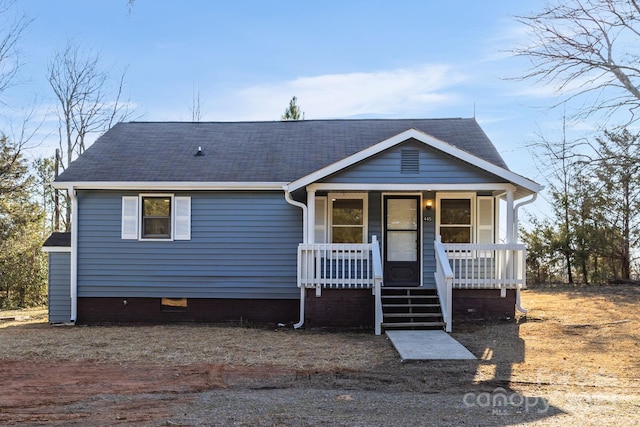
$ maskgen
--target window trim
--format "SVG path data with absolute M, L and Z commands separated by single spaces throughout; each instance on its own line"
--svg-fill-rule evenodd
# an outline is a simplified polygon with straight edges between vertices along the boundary
M 139 207 L 138 240 L 141 241 L 174 241 L 175 225 L 175 207 L 174 194 L 166 193 L 142 193 L 138 195 L 139 199 Z M 171 206 L 170 211 L 170 234 L 168 238 L 162 238 L 144 237 L 143 223 L 144 213 L 144 208 L 143 199 L 145 198 L 169 198 Z
M 361 199 L 363 204 L 363 222 L 362 226 L 363 231 L 362 236 L 362 245 L 368 242 L 368 193 L 328 193 L 327 196 L 327 242 L 333 242 L 333 230 L 334 226 L 333 221 L 333 201 L 340 199 Z

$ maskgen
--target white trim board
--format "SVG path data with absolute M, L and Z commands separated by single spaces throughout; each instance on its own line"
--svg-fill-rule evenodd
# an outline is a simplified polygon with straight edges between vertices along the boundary
M 407 184 L 359 183 L 314 183 L 307 187 L 307 191 L 374 191 L 397 192 L 443 191 L 449 192 L 456 191 L 462 191 L 466 192 L 475 191 L 516 191 L 516 187 L 508 183 L 479 183 L 457 184 Z
M 88 182 L 54 182 L 55 189 L 67 189 L 72 188 L 76 190 L 80 189 L 113 190 L 159 191 L 157 190 L 172 191 L 209 190 L 274 190 L 281 191 L 287 182 L 177 182 L 163 181 L 109 182 L 105 181 L 101 182 Z
M 71 247 L 57 246 L 46 246 L 41 248 L 41 251 L 47 253 L 70 253 L 71 251 Z

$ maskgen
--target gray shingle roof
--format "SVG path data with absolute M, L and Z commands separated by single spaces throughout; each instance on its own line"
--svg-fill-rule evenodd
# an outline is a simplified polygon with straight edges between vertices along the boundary
M 59 176 L 57 182 L 82 182 L 99 181 L 124 182 L 128 181 L 205 182 L 291 182 L 409 129 L 417 129 L 502 168 L 508 168 L 475 119 L 363 119 L 359 120 L 320 120 L 256 122 L 137 122 L 119 123 L 103 135 Z M 203 149 L 205 156 L 195 156 L 199 146 Z
M 46 240 L 43 245 L 45 247 L 71 247 L 71 232 L 53 232 Z

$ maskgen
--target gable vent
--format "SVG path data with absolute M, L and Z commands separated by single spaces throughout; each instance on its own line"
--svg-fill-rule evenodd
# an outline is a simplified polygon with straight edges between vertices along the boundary
M 416 174 L 420 172 L 419 163 L 419 150 L 401 150 L 401 173 L 405 174 Z

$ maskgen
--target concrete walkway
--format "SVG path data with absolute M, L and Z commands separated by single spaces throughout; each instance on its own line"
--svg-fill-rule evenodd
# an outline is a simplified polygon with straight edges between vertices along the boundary
M 443 331 L 437 330 L 410 330 L 394 331 L 390 330 L 385 332 L 400 355 L 402 361 L 417 360 L 472 360 L 477 359 L 472 353 L 449 335 Z

